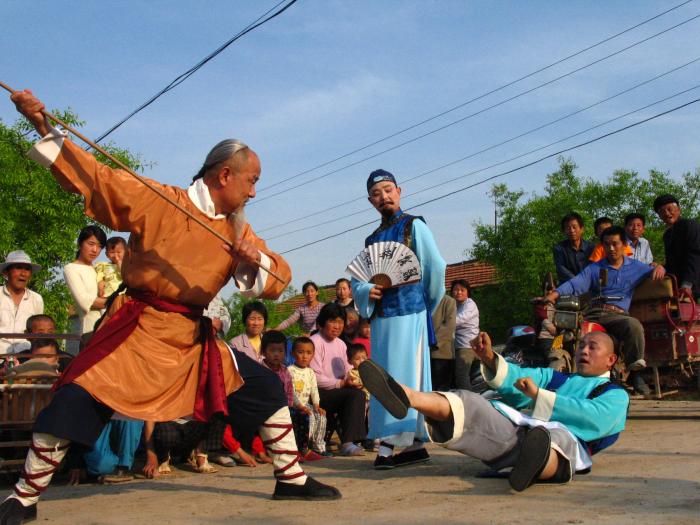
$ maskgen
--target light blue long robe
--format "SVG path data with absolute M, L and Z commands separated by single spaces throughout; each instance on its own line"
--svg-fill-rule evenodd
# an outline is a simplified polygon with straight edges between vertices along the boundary
M 384 368 L 398 381 L 416 390 L 431 391 L 430 358 L 427 323 L 428 317 L 426 310 L 414 314 L 392 317 L 374 317 L 371 322 L 371 358 Z M 420 220 L 414 220 L 412 226 L 413 248 L 421 264 L 422 282 L 431 315 L 445 293 L 445 262 L 439 252 L 432 234 L 425 223 Z M 422 418 L 414 409 L 410 409 L 407 416 L 400 421 L 393 417 L 372 397 L 369 412 L 369 438 L 378 438 L 399 447 L 410 446 L 416 438 L 422 441 L 428 441 Z M 361 317 L 370 318 L 374 310 L 375 302 L 369 299 L 369 293 L 374 284 L 359 281 L 353 278 L 352 283 L 353 296 Z

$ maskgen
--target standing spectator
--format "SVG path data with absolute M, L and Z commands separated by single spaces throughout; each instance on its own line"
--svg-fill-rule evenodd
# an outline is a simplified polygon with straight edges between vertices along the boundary
M 577 213 L 571 212 L 561 219 L 561 231 L 566 235 L 567 239 L 555 244 L 553 250 L 554 261 L 556 268 L 559 283 L 565 282 L 572 278 L 583 270 L 589 263 L 589 258 L 594 248 L 594 244 L 584 239 L 583 240 L 584 226 L 584 222 L 582 217 Z
M 302 305 L 296 308 L 292 314 L 278 325 L 274 330 L 284 330 L 299 320 L 303 335 L 308 336 L 316 327 L 316 320 L 319 313 L 324 304 L 317 301 L 318 291 L 318 286 L 312 281 L 307 281 L 302 287 L 302 291 L 306 302 Z
M 64 278 L 74 301 L 77 312 L 77 317 L 71 317 L 71 331 L 80 335 L 92 332 L 96 323 L 101 315 L 100 310 L 104 308 L 106 303 L 106 297 L 99 297 L 98 290 L 97 276 L 93 263 L 106 243 L 107 239 L 103 230 L 95 225 L 89 225 L 81 230 L 78 239 L 78 250 L 75 261 L 66 265 L 64 269 Z M 67 345 L 67 352 L 75 356 L 80 349 L 78 341 L 70 341 Z
M 451 294 L 457 303 L 455 338 L 455 385 L 457 389 L 470 390 L 471 386 L 470 374 L 472 366 L 476 358 L 471 342 L 479 335 L 479 309 L 471 297 L 471 288 L 469 282 L 463 279 L 456 279 L 451 284 Z
M 9 253 L 0 267 L 5 283 L 2 287 L 0 294 L 0 332 L 7 333 L 23 333 L 28 318 L 36 314 L 42 314 L 44 307 L 42 296 L 28 289 L 28 285 L 31 279 L 32 273 L 39 271 L 42 267 L 32 263 L 28 255 L 23 250 L 17 250 Z M 26 350 L 30 347 L 29 341 L 21 339 L 4 339 L 0 340 L 0 353 L 15 353 Z
M 432 388 L 437 391 L 449 391 L 452 387 L 454 375 L 455 351 L 454 343 L 456 323 L 456 315 L 457 307 L 455 299 L 449 295 L 445 295 L 432 315 L 432 319 L 436 337 L 436 344 L 431 347 L 431 366 Z
M 365 420 L 365 397 L 359 384 L 353 382 L 349 374 L 352 367 L 347 361 L 346 344 L 338 337 L 342 334 L 346 313 L 345 309 L 331 302 L 323 307 L 318 315 L 319 332 L 310 337 L 316 350 L 310 365 L 316 374 L 320 397 L 320 405 L 326 412 L 329 419 L 334 416 L 338 418 L 340 425 L 339 432 L 342 444 L 339 453 L 344 456 L 358 456 L 364 454 L 362 448 L 354 444 L 365 439 L 366 435 Z
M 335 284 L 335 290 L 336 296 L 335 303 L 347 309 L 352 309 L 356 310 L 355 302 L 352 296 L 351 283 L 347 278 L 339 278 Z
M 124 238 L 116 236 L 107 239 L 106 246 L 106 256 L 110 262 L 100 262 L 95 265 L 95 269 L 97 277 L 99 297 L 109 297 L 117 291 L 122 282 L 121 269 L 122 262 L 126 251 L 126 242 Z
M 667 228 L 663 236 L 666 258 L 665 266 L 668 272 L 675 275 L 681 288 L 685 289 L 696 297 L 700 299 L 700 224 L 694 219 L 680 218 L 681 211 L 677 199 L 673 196 L 668 194 L 657 197 L 654 202 L 654 209 Z
M 231 320 L 229 312 L 219 292 L 212 300 L 202 314 L 208 317 L 212 320 L 212 324 L 215 330 L 220 337 L 225 337 L 231 326 Z
M 654 261 L 648 240 L 643 237 L 645 229 L 645 216 L 638 213 L 630 213 L 625 217 L 624 226 L 628 244 L 632 251 L 632 258 L 644 263 L 652 265 Z
M 262 363 L 263 358 L 261 354 L 261 338 L 262 334 L 265 330 L 268 317 L 267 307 L 260 301 L 252 301 L 245 304 L 242 309 L 242 318 L 245 329 L 243 333 L 233 338 L 230 342 L 231 346 L 244 353 L 258 363 Z

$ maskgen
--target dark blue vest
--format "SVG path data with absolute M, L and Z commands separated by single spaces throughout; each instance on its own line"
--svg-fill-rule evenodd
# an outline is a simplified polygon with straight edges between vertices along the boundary
M 413 284 L 405 285 L 385 290 L 381 300 L 375 309 L 376 314 L 381 317 L 392 317 L 416 313 L 427 310 L 422 283 L 418 282 Z M 365 240 L 365 246 L 382 241 L 394 241 L 402 243 L 415 252 L 415 248 L 412 236 L 412 225 L 415 218 L 425 222 L 422 217 L 415 217 L 399 211 L 388 221 L 382 221 L 382 225 Z

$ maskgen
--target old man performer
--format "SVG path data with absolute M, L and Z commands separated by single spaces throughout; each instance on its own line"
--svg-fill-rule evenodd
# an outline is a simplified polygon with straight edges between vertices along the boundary
M 415 217 L 403 212 L 400 207 L 401 190 L 392 174 L 380 169 L 371 173 L 367 182 L 368 199 L 381 216 L 381 225 L 365 240 L 365 246 L 382 241 L 395 241 L 406 245 L 416 254 L 420 263 L 422 276 L 419 282 L 389 289 L 352 279 L 353 295 L 361 316 L 371 318 L 371 338 L 372 358 L 400 381 L 419 391 L 431 391 L 429 337 L 432 332 L 431 315 L 444 294 L 445 263 L 438 250 L 432 234 L 421 217 Z M 429 460 L 429 455 L 423 446 L 427 438 L 422 416 L 412 409 L 405 419 L 397 420 L 372 398 L 369 413 L 369 437 L 380 439 L 379 453 L 374 463 L 375 469 L 384 470 Z M 394 455 L 394 447 L 403 447 L 402 452 Z
M 235 214 L 253 196 L 260 173 L 259 157 L 241 141 L 224 140 L 212 149 L 188 190 L 147 181 L 233 243 L 222 248 L 222 242 L 124 171 L 112 169 L 100 163 L 43 119 L 43 104 L 28 91 L 13 93 L 12 100 L 42 137 L 28 155 L 46 167 L 65 190 L 84 195 L 86 215 L 113 229 L 131 233 L 121 271 L 128 291 L 116 299 L 88 345 L 64 372 L 51 404 L 38 415 L 26 464 L 12 495 L 0 507 L 0 525 L 34 519 L 37 503 L 71 442 L 90 449 L 114 411 L 139 420 L 168 421 L 190 414 L 203 421 L 222 414 L 240 432 L 258 429 L 274 460 L 276 482 L 274 499 L 337 499 L 339 492 L 306 476 L 300 467 L 286 399 L 279 380 L 273 373 L 216 339 L 214 331 L 202 311 L 232 276 L 245 295 L 277 298 L 292 277 L 285 260 L 268 249 L 247 224 L 236 234 Z M 281 283 L 265 272 L 260 265 L 283 277 Z

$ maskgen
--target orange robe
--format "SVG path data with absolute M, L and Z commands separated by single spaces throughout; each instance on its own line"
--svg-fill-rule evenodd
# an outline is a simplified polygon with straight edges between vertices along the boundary
M 122 267 L 122 277 L 129 287 L 154 294 L 167 300 L 205 307 L 236 272 L 239 265 L 222 247 L 222 242 L 124 171 L 109 168 L 70 141 L 66 139 L 51 166 L 51 172 L 64 189 L 85 196 L 85 214 L 112 229 L 131 233 Z M 162 312 L 147 306 L 132 334 L 110 354 L 74 380 L 99 401 L 122 414 L 141 420 L 169 421 L 192 413 L 199 374 L 201 347 L 199 340 L 199 322 L 176 313 Z M 283 283 L 268 275 L 261 297 L 277 299 L 291 279 L 290 267 L 282 257 L 269 250 L 246 224 L 242 238 L 253 243 L 269 258 L 270 270 L 283 278 Z M 228 219 L 212 219 L 196 207 L 186 190 L 147 180 L 228 239 L 234 239 L 233 225 Z M 235 391 L 243 382 L 227 347 L 219 340 L 227 394 Z M 129 297 L 119 297 L 109 312 L 114 313 Z

